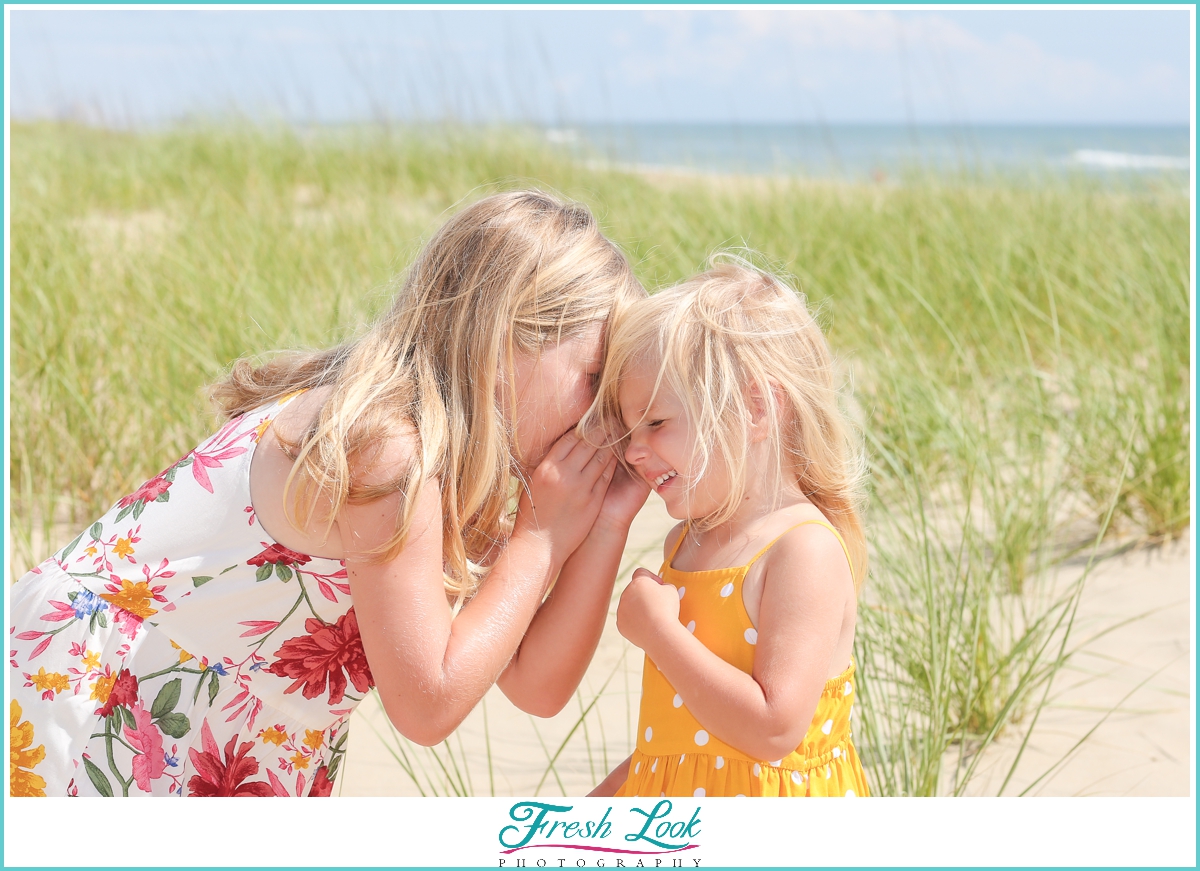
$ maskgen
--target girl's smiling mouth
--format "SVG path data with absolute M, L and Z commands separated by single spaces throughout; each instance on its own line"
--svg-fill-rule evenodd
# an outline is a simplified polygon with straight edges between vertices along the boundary
M 675 470 L 671 470 L 658 476 L 652 480 L 655 489 L 660 490 L 668 482 L 679 474 Z

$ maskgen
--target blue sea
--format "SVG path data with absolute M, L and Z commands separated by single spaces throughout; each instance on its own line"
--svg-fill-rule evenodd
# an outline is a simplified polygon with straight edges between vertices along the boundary
M 886 125 L 790 125 L 630 124 L 626 125 L 584 125 L 544 129 L 547 141 L 584 159 L 614 165 L 653 169 L 677 169 L 706 172 L 881 180 L 901 177 L 912 172 L 1028 178 L 1080 173 L 1112 180 L 1155 180 L 1187 186 L 1190 169 L 1190 132 L 1187 126 Z

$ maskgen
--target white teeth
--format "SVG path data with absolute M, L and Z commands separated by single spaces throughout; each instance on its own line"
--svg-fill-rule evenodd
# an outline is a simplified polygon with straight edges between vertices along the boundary
M 654 479 L 656 488 L 671 478 L 675 477 L 678 473 L 672 470 Z

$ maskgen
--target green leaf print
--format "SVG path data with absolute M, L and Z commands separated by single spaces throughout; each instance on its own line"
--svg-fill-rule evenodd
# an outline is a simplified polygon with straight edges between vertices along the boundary
M 118 514 L 114 520 L 118 523 L 134 510 L 135 504 L 141 504 L 139 503 L 134 503 L 123 508 Z
M 131 710 L 123 706 L 116 708 L 120 713 L 122 719 L 127 727 L 136 731 L 137 727 L 136 721 Z
M 212 580 L 212 576 L 195 576 L 192 578 L 194 587 L 197 588 L 208 582 Z
M 99 540 L 103 533 L 103 527 L 101 521 L 97 521 L 90 527 L 89 534 L 93 540 Z
M 259 567 L 256 572 L 256 581 L 261 582 L 266 580 L 272 575 L 272 564 L 266 563 Z
M 84 534 L 82 532 L 63 550 L 60 558 L 65 561 L 68 556 L 70 555 L 81 540 Z
M 208 692 L 208 700 L 210 708 L 219 691 L 219 683 L 218 674 L 216 671 L 212 671 L 209 683 Z
M 159 495 L 154 501 L 159 502 L 168 502 L 170 498 L 170 491 L 165 491 Z
M 220 574 L 223 575 L 239 567 L 237 563 L 221 571 Z
M 165 715 L 157 720 L 157 724 L 162 731 L 172 737 L 177 739 L 181 738 L 191 730 L 190 722 L 186 715 L 178 712 L 173 712 Z
M 180 677 L 166 683 L 159 691 L 151 708 L 151 715 L 153 719 L 158 719 L 173 711 L 180 697 L 182 682 Z
M 111 784 L 102 770 L 89 759 L 85 757 L 83 760 L 86 771 L 91 781 L 99 793 L 106 797 L 113 797 L 113 792 Z
M 278 577 L 285 582 L 290 581 L 293 575 L 292 569 L 283 563 L 279 563 L 275 565 L 275 570 Z
M 133 517 L 135 520 L 139 519 L 141 514 L 144 510 L 146 503 L 142 499 L 133 504 Z

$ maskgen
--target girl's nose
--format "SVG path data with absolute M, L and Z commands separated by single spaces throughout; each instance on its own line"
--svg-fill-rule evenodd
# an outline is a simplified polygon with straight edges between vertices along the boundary
M 631 464 L 635 465 L 645 460 L 649 453 L 646 447 L 633 438 L 630 442 L 625 452 L 625 460 Z

